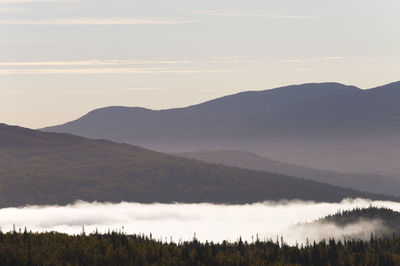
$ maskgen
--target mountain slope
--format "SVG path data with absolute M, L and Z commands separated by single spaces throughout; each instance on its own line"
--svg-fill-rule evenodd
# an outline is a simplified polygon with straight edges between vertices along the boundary
M 186 157 L 201 161 L 252 170 L 263 171 L 302 178 L 315 181 L 368 192 L 398 196 L 400 195 L 400 180 L 395 178 L 385 176 L 361 174 L 357 173 L 340 173 L 329 171 L 310 168 L 281 162 L 267 158 L 262 157 L 250 152 L 223 150 L 217 151 L 203 151 L 180 153 L 176 153 L 175 155 Z
M 102 140 L 92 140 L 65 134 L 45 133 L 17 127 L 12 127 L 2 124 L 0 128 L 0 201 L 0 207 L 17 206 L 28 204 L 67 204 L 79 199 L 89 201 L 100 201 L 171 202 L 175 201 L 182 202 L 246 203 L 268 200 L 297 199 L 321 201 L 339 201 L 347 197 L 361 197 L 375 199 L 395 199 L 390 197 L 370 194 L 276 174 L 215 165 L 151 151 L 135 146 L 114 143 Z
M 185 108 L 155 111 L 142 108 L 110 107 L 95 110 L 77 120 L 59 126 L 46 128 L 45 131 L 70 133 L 91 138 L 101 138 L 138 145 L 165 152 L 181 152 L 197 150 L 224 149 L 249 151 L 281 161 L 317 168 L 346 172 L 356 172 L 400 176 L 400 166 L 397 159 L 400 155 L 400 82 L 372 89 L 364 90 L 336 83 L 306 84 L 279 88 L 271 90 L 243 92 Z

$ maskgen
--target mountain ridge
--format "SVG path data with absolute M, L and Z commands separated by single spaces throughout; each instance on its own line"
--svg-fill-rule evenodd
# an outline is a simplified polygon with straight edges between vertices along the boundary
M 311 83 L 282 87 L 271 90 L 244 92 L 219 98 L 199 104 L 182 108 L 158 110 L 124 107 L 113 107 L 97 109 L 78 119 L 63 125 L 41 129 L 44 131 L 69 133 L 95 139 L 100 138 L 120 142 L 140 145 L 147 148 L 164 152 L 185 152 L 197 150 L 223 149 L 248 151 L 280 161 L 309 167 L 341 172 L 356 172 L 381 175 L 400 176 L 400 167 L 395 158 L 400 156 L 400 121 L 398 117 L 400 110 L 400 81 L 386 85 L 366 90 L 337 83 Z

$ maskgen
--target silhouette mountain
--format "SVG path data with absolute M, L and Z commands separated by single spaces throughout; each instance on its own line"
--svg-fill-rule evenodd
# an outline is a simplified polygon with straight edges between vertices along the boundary
M 181 156 L 207 162 L 253 170 L 263 171 L 296 177 L 334 185 L 374 193 L 384 194 L 396 196 L 400 196 L 400 180 L 392 177 L 376 175 L 370 175 L 355 173 L 342 173 L 310 168 L 282 162 L 263 157 L 253 153 L 241 151 L 223 150 L 217 151 L 201 151 L 181 153 L 175 153 L 174 155 Z
M 127 201 L 148 203 L 155 202 L 204 202 L 241 204 L 269 200 L 296 199 L 333 202 L 349 197 L 359 197 L 386 200 L 397 200 L 397 198 L 362 192 L 287 176 L 258 171 L 254 171 L 212 164 L 151 151 L 137 146 L 115 143 L 103 140 L 92 140 L 66 134 L 41 132 L 28 129 L 0 124 L 0 207 L 19 206 L 29 204 L 66 204 L 79 200 L 107 202 Z
M 156 111 L 143 108 L 130 107 L 108 107 L 95 110 L 76 120 L 62 125 L 42 129 L 51 132 L 64 132 L 91 138 L 101 138 L 119 142 L 134 144 L 165 152 L 181 152 L 197 150 L 223 149 L 248 151 L 281 161 L 316 168 L 345 172 L 359 172 L 373 174 L 400 176 L 400 165 L 397 160 L 400 156 L 400 82 L 366 90 L 337 83 L 303 84 L 262 91 L 250 91 L 224 97 L 196 105 L 183 108 Z

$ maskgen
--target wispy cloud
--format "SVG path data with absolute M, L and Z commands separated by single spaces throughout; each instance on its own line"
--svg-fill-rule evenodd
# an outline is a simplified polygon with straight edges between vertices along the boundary
M 57 19 L 35 20 L 0 20 L 0 24 L 13 25 L 66 25 L 64 26 L 72 25 L 70 26 L 77 25 L 167 25 L 186 24 L 197 23 L 194 21 L 183 20 L 173 19 L 162 19 L 140 18 L 71 18 L 69 19 Z
M 49 66 L 56 66 L 60 67 L 71 66 L 115 66 L 138 65 L 178 65 L 201 64 L 232 64 L 236 63 L 238 64 L 268 62 L 261 60 L 254 60 L 241 58 L 225 57 L 212 57 L 210 58 L 202 59 L 198 60 L 160 59 L 136 60 L 87 60 L 65 61 L 38 61 L 16 62 L 0 62 L 0 66 L 7 67 L 25 67 L 30 66 L 34 67 Z
M 251 59 L 238 56 L 214 56 L 201 59 L 131 59 L 123 60 L 119 59 L 109 60 L 98 59 L 94 60 L 49 61 L 40 61 L 0 62 L 0 75 L 23 75 L 27 74 L 31 75 L 52 74 L 148 74 L 179 73 L 183 74 L 188 73 L 221 73 L 244 72 L 248 71 L 253 65 L 259 64 L 264 65 L 282 63 L 297 64 L 296 70 L 303 71 L 316 70 L 307 63 L 322 62 L 332 62 L 344 59 L 342 56 L 332 56 L 309 58 L 275 59 Z M 299 66 L 298 64 L 304 64 Z
M 227 58 L 223 59 L 207 58 L 200 60 L 187 60 L 165 59 L 129 60 L 87 60 L 65 61 L 37 61 L 15 62 L 0 62 L 0 75 L 39 75 L 44 74 L 48 75 L 53 74 L 151 74 L 178 73 L 182 74 L 209 73 L 221 73 L 244 72 L 243 65 L 236 65 L 232 60 Z
M 52 91 L 46 90 L 48 91 L 38 90 L 0 90 L 0 94 L 7 95 L 24 95 L 28 94 L 41 95 L 107 95 L 124 94 L 128 94 L 138 92 L 150 92 L 169 89 L 167 88 L 157 88 L 149 87 L 137 88 L 131 87 L 133 88 L 123 88 L 103 90 L 80 90 L 58 91 Z
M 101 59 L 93 60 L 58 61 L 36 61 L 14 62 L 0 62 L 0 67 L 38 67 L 53 66 L 57 67 L 78 66 L 117 66 L 140 65 L 168 65 L 213 64 L 256 64 L 279 63 L 298 63 L 324 61 L 332 61 L 344 59 L 342 56 L 333 56 L 309 58 L 303 58 L 281 59 L 274 60 L 262 59 L 251 59 L 238 56 L 214 56 L 203 59 L 196 60 L 192 59 L 155 59 L 137 60 L 133 59 L 123 60 L 118 59 L 106 60 Z
M 366 57 L 364 58 L 359 58 L 356 60 L 360 61 L 365 62 L 370 62 L 377 61 L 377 58 L 370 58 Z
M 51 3 L 68 2 L 73 2 L 84 1 L 82 0 L 0 0 L 0 4 L 4 4 L 23 3 Z
M 0 75 L 23 75 L 27 74 L 32 75 L 40 75 L 47 74 L 45 75 L 58 74 L 164 74 L 168 73 L 175 74 L 173 73 L 185 74 L 208 73 L 221 73 L 242 72 L 246 71 L 242 69 L 235 70 L 237 69 L 174 69 L 152 68 L 79 68 L 57 69 L 48 68 L 46 69 L 0 69 Z
M 0 91 L 0 94 L 5 95 L 98 95 L 111 94 L 115 94 L 115 92 L 107 91 L 97 91 L 99 90 L 93 91 L 88 90 L 76 91 L 48 91 L 28 90 L 7 90 L 3 91 Z
M 133 87 L 131 88 L 123 88 L 118 90 L 121 91 L 126 91 L 130 92 L 141 91 L 155 91 L 164 90 L 167 88 L 163 88 L 147 87 L 140 87 L 142 88 L 138 87 Z
M 27 11 L 27 9 L 17 8 L 4 8 L 0 7 L 0 12 L 18 12 Z
M 312 71 L 316 69 L 313 68 L 297 68 L 296 71 Z
M 188 10 L 186 11 L 196 15 L 202 16 L 206 16 L 229 17 L 250 17 L 259 18 L 280 19 L 303 20 L 307 20 L 320 18 L 320 16 L 298 15 L 279 14 L 260 12 L 253 12 L 255 11 L 248 12 L 228 10 L 220 10 L 222 11 L 214 10 Z
M 345 59 L 345 57 L 339 56 L 329 56 L 325 57 L 321 57 L 305 58 L 298 58 L 284 59 L 278 60 L 275 62 L 282 63 L 299 63 L 310 62 L 325 61 L 329 61 L 340 60 Z
M 140 65 L 157 64 L 161 64 L 161 65 L 165 64 L 169 65 L 170 64 L 191 64 L 196 63 L 201 61 L 187 60 L 174 60 L 160 59 L 162 60 L 156 59 L 151 59 L 149 60 L 88 60 L 66 61 L 42 61 L 20 62 L 0 62 L 0 66 L 21 66 L 19 67 L 28 66 L 110 66 L 133 65 Z

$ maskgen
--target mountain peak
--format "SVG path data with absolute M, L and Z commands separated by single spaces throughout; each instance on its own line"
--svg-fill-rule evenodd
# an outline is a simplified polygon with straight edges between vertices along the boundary
M 286 86 L 260 91 L 246 91 L 208 101 L 207 102 L 192 106 L 189 108 L 196 109 L 207 107 L 208 110 L 216 109 L 220 110 L 225 108 L 230 109 L 273 108 L 280 105 L 290 103 L 294 101 L 302 101 L 307 99 L 311 99 L 324 97 L 328 97 L 332 95 L 353 94 L 361 92 L 362 90 L 354 86 L 350 86 L 339 83 L 331 82 L 327 82 L 325 83 L 309 83 Z
M 271 90 L 266 90 L 263 92 L 274 91 L 292 91 L 290 92 L 296 91 L 304 93 L 320 94 L 322 92 L 342 92 L 357 91 L 361 91 L 361 89 L 355 86 L 342 84 L 343 83 L 331 82 L 326 82 L 322 83 L 306 83 L 302 84 L 292 85 L 281 87 L 276 88 Z

